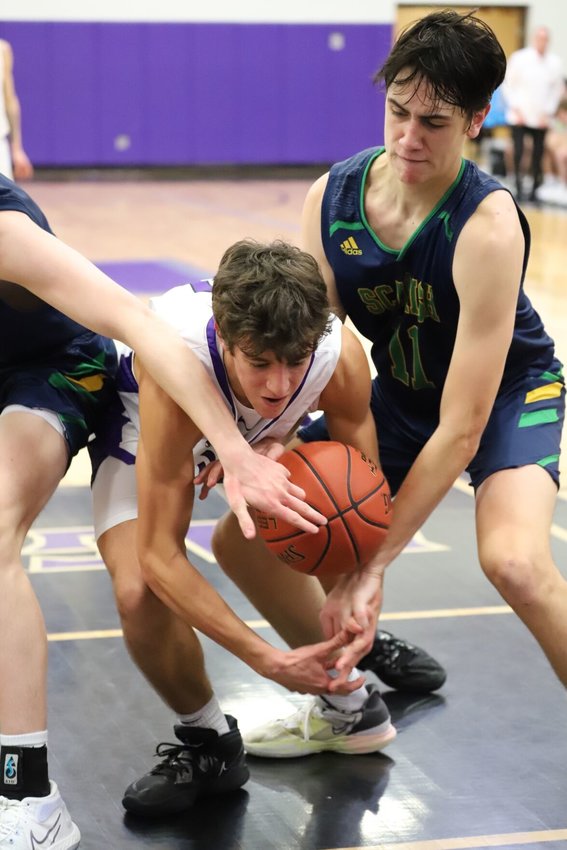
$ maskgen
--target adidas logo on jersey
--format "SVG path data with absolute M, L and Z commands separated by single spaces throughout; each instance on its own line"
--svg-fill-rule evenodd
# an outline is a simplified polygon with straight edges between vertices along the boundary
M 353 237 L 349 237 L 349 238 L 342 242 L 340 246 L 343 252 L 348 255 L 362 255 L 362 250 L 358 246 L 356 242 Z

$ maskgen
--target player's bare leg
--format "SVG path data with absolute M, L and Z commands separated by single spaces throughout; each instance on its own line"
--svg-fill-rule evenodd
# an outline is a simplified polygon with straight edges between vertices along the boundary
M 143 580 L 136 553 L 136 520 L 131 520 L 113 527 L 98 539 L 99 549 L 111 576 L 118 610 L 127 647 L 138 667 L 167 704 L 177 713 L 186 714 L 196 711 L 211 699 L 213 691 L 205 671 L 202 647 L 193 629 L 182 621 L 148 588 Z
M 484 572 L 537 639 L 562 683 L 567 687 L 567 583 L 553 562 L 550 547 L 550 532 L 557 491 L 555 483 L 544 469 L 536 465 L 504 470 L 491 475 L 477 490 L 476 514 L 479 556 Z
M 245 539 L 240 531 L 236 517 L 229 512 L 216 525 L 212 543 L 213 554 L 225 572 L 269 622 L 290 647 L 295 647 L 323 641 L 323 636 L 319 621 L 319 613 L 326 598 L 319 581 L 315 578 L 295 571 L 280 562 L 268 549 L 259 535 L 250 540 Z
M 77 847 L 81 833 L 72 820 L 54 782 L 50 782 L 48 773 L 46 685 L 47 671 L 47 639 L 42 612 L 21 561 L 21 550 L 29 527 L 49 499 L 66 470 L 68 454 L 65 438 L 47 422 L 33 413 L 11 412 L 0 416 L 0 643 L 0 736 L 2 771 L 0 777 L 0 832 L 5 837 L 6 845 L 13 842 L 17 830 L 29 829 L 31 825 L 56 823 L 61 837 L 69 848 Z
M 2 584 L 0 599 L 0 678 L 4 685 L 0 690 L 0 728 L 3 734 L 19 734 L 46 728 L 46 681 L 47 647 L 44 621 L 37 599 L 22 565 L 21 551 L 28 529 L 54 491 L 67 466 L 67 450 L 64 438 L 40 417 L 24 413 L 12 413 L 0 417 L 0 573 Z
M 146 587 L 143 581 L 136 553 L 136 520 L 131 520 L 114 527 L 101 536 L 98 541 L 99 548 L 111 575 L 127 648 L 140 669 L 154 688 L 180 718 L 173 728 L 179 743 L 159 744 L 157 754 L 161 759 L 149 772 L 128 786 L 122 802 L 127 810 L 143 816 L 159 816 L 181 812 L 190 808 L 199 794 L 224 792 L 240 788 L 248 779 L 242 739 L 234 718 L 224 715 L 215 697 L 205 669 L 202 647 L 193 629 L 182 621 Z
M 259 537 L 245 541 L 233 514 L 228 514 L 217 524 L 213 540 L 213 552 L 224 570 L 289 645 L 294 647 L 319 641 L 323 638 L 318 616 L 325 597 L 320 583 L 313 577 L 297 572 L 280 562 L 267 548 Z M 243 735 L 247 751 L 253 755 L 271 757 L 291 757 L 304 756 L 327 750 L 353 754 L 371 752 L 381 749 L 395 737 L 396 732 L 391 724 L 388 710 L 375 686 L 359 688 L 348 696 L 340 697 L 333 695 L 312 699 L 288 718 L 273 720 Z M 357 677 L 359 671 L 353 671 L 352 676 Z

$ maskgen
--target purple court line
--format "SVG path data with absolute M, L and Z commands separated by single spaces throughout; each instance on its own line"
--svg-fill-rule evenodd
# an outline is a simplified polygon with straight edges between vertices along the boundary
M 89 544 L 79 540 L 93 534 L 90 526 L 67 530 L 63 529 L 38 529 L 44 538 L 43 545 L 39 546 L 28 554 L 29 560 L 33 559 L 34 571 L 46 571 L 63 568 L 72 570 L 73 562 L 81 569 L 102 567 L 103 563 L 96 549 L 93 536 Z M 188 539 L 208 552 L 211 552 L 211 539 L 217 520 L 213 518 L 211 521 L 193 526 L 189 529 Z
M 187 283 L 192 283 L 211 276 L 207 270 L 187 264 L 172 260 L 160 260 L 138 261 L 125 260 L 121 261 L 97 262 L 97 267 L 114 280 L 133 294 L 143 294 L 148 295 L 167 291 L 173 287 Z

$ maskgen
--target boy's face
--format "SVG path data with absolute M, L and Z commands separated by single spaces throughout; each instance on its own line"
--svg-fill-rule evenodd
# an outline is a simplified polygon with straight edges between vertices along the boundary
M 275 418 L 282 413 L 305 377 L 311 359 L 309 355 L 298 363 L 292 365 L 278 360 L 272 351 L 267 351 L 257 356 L 251 356 L 236 345 L 232 353 L 225 349 L 224 360 L 232 389 L 239 401 L 255 409 L 260 416 L 267 419 Z
M 389 160 L 401 182 L 408 184 L 418 184 L 452 175 L 460 163 L 465 138 L 476 138 L 487 110 L 475 114 L 472 122 L 457 108 L 443 101 L 434 101 L 429 85 L 423 79 L 416 89 L 415 82 L 399 84 L 394 81 L 387 91 L 385 123 L 385 144 Z

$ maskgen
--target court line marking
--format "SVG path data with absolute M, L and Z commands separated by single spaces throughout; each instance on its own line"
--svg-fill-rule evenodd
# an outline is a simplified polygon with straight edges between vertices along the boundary
M 79 526 L 51 526 L 30 528 L 21 554 L 29 557 L 27 573 L 44 575 L 76 572 L 105 571 L 105 566 L 97 549 L 92 525 L 83 525 Z M 186 548 L 207 563 L 216 564 L 216 560 L 210 551 L 186 536 Z M 79 545 L 46 547 L 46 537 L 51 534 L 62 534 L 76 537 Z M 191 522 L 191 527 L 210 526 L 214 520 L 197 519 Z M 44 567 L 45 559 L 58 561 L 60 565 Z
M 383 613 L 380 617 L 380 622 L 393 621 L 449 618 L 453 617 L 484 616 L 507 614 L 513 613 L 512 609 L 505 605 L 470 608 L 464 608 L 397 612 Z M 114 629 L 49 633 L 48 640 L 53 642 L 60 641 L 85 640 L 115 638 L 122 636 L 122 629 Z M 271 624 L 264 619 L 243 621 L 248 627 L 257 630 L 272 628 Z
M 383 843 L 376 845 L 360 847 L 337 848 L 334 850 L 473 850 L 473 848 L 490 847 L 498 847 L 522 844 L 534 844 L 540 842 L 553 842 L 567 839 L 567 829 L 490 835 L 461 838 L 438 839 L 395 843 Z
M 60 526 L 33 528 L 28 532 L 22 554 L 28 557 L 27 573 L 48 575 L 53 574 L 95 571 L 105 571 L 105 567 L 96 545 L 92 525 L 82 526 Z M 448 545 L 431 541 L 419 529 L 402 553 L 411 555 L 447 551 L 451 551 Z M 187 550 L 209 564 L 216 565 L 216 559 L 210 551 L 188 536 L 185 541 Z M 75 545 L 64 545 L 50 546 L 48 542 L 49 535 L 61 534 L 76 538 Z M 191 528 L 198 527 L 213 526 L 219 518 L 193 520 Z

